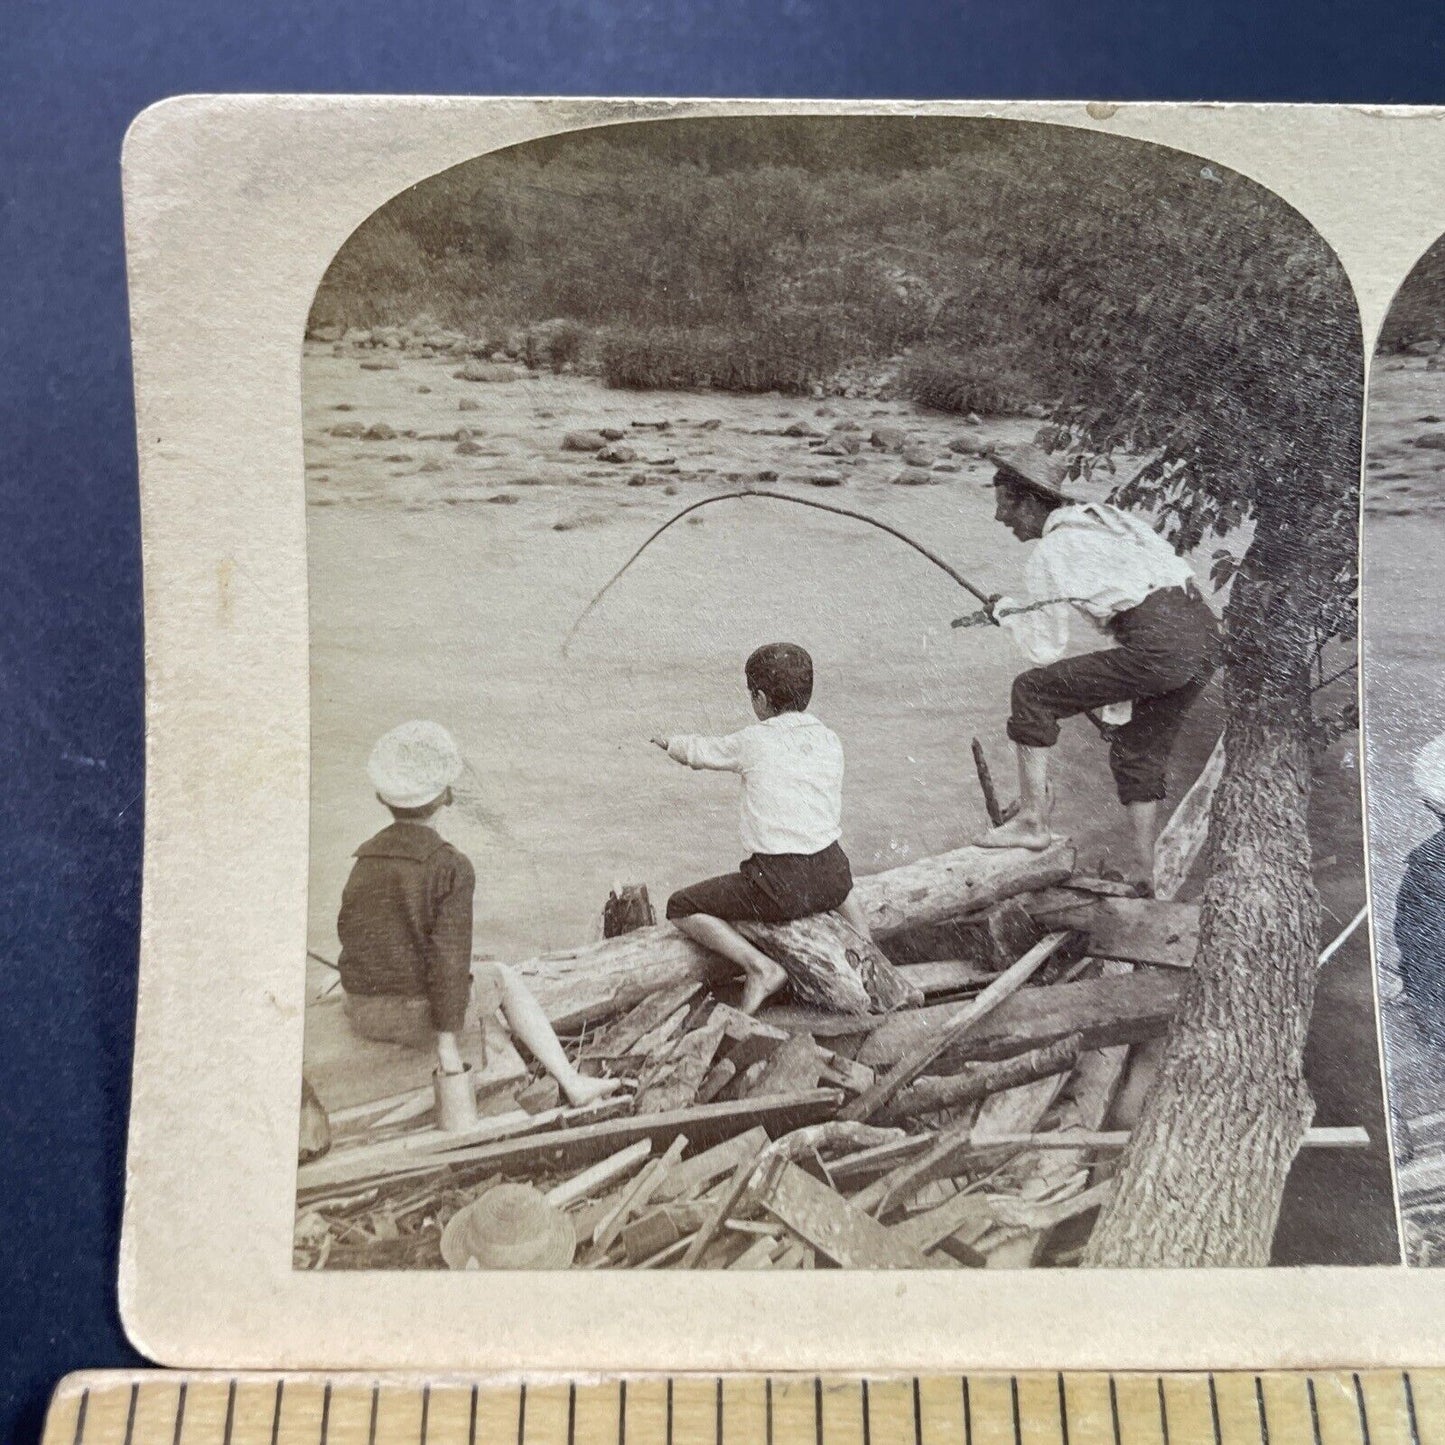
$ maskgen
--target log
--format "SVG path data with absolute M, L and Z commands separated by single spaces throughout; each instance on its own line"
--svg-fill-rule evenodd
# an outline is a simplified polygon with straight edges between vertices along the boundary
M 825 1185 L 789 1161 L 779 1158 L 769 1164 L 753 1190 L 757 1203 L 806 1242 L 844 1268 L 871 1269 L 925 1268 L 929 1265 L 921 1250 L 888 1230 Z
M 950 1011 L 949 1017 L 907 1049 L 881 1080 L 844 1108 L 841 1118 L 864 1121 L 886 1106 L 900 1090 L 915 1079 L 927 1066 L 981 1023 L 984 1018 L 1023 986 L 1069 936 L 1065 931 L 1047 935 L 968 1004 Z
M 1141 1041 L 1167 1032 L 1189 980 L 1183 973 L 1140 972 L 1126 977 L 1096 979 L 1027 989 L 1013 996 L 940 1058 L 940 1068 L 957 1069 L 970 1062 L 1010 1057 L 1078 1032 L 1083 1050 Z M 958 1011 L 958 1005 L 935 1005 L 890 1018 L 872 1032 L 858 1052 L 858 1062 L 884 1068 L 902 1057 L 922 1040 L 936 1038 Z
M 734 925 L 740 933 L 778 963 L 788 975 L 790 995 L 798 1002 L 842 1014 L 886 1013 L 898 1008 L 918 1006 L 923 1001 L 921 993 L 900 974 L 873 941 L 855 931 L 839 914 L 828 912 L 778 925 L 739 922 Z
M 702 983 L 731 975 L 730 967 L 667 923 L 640 928 L 594 945 L 554 952 L 515 965 L 556 1028 L 566 1033 L 589 1021 L 595 1023 L 623 1013 L 654 993 L 690 981 Z M 965 847 L 856 880 L 856 892 L 877 941 L 912 926 L 938 922 L 985 908 L 1007 897 L 1063 882 L 1073 872 L 1074 849 L 1063 841 L 1040 851 Z
M 1198 939 L 1199 905 L 1167 902 L 1149 899 L 1101 897 L 1065 887 L 1040 891 L 1019 901 L 1038 921 L 1048 927 L 1077 929 L 1084 937 L 1088 952 L 1096 957 L 1177 968 L 1192 968 Z
M 985 1098 L 994 1093 L 1066 1071 L 1076 1064 L 1082 1051 L 1082 1036 L 1075 1033 L 1002 1061 L 966 1065 L 955 1075 L 925 1077 L 900 1092 L 879 1118 L 885 1122 L 903 1122 L 913 1117 Z

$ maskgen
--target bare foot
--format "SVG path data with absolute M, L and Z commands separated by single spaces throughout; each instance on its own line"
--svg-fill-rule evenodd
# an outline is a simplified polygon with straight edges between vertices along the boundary
M 995 848 L 1024 848 L 1041 852 L 1049 846 L 1053 836 L 1046 822 L 1036 816 L 1021 813 L 986 832 L 976 839 L 976 846 Z
M 739 1011 L 747 1015 L 755 1014 L 764 1001 L 780 990 L 787 980 L 787 975 L 781 967 L 769 960 L 766 967 L 759 966 L 757 972 L 748 971 L 746 981 Z
M 614 1078 L 603 1078 L 595 1079 L 577 1075 L 574 1080 L 566 1081 L 562 1086 L 569 1102 L 575 1107 L 592 1103 L 615 1093 L 621 1089 L 623 1080 Z

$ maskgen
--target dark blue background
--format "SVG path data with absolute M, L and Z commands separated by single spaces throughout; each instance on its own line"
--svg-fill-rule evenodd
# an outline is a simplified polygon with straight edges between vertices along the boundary
M 135 1363 L 117 1322 L 115 1278 L 135 976 L 143 780 L 140 562 L 120 210 L 119 151 L 126 124 L 159 97 L 193 91 L 275 91 L 1286 100 L 1438 103 L 1445 100 L 1445 54 L 1434 0 L 1134 3 L 1129 0 L 881 0 L 634 0 L 504 0 L 491 4 L 286 0 L 133 0 L 126 4 L 0 0 L 0 610 L 0 953 L 3 1036 L 0 1040 L 0 1307 L 0 1439 L 34 1439 L 50 1385 L 69 1369 Z

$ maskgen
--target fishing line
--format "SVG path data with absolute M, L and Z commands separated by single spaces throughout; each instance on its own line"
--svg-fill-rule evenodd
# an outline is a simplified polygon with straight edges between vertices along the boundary
M 756 497 L 799 505 L 864 522 L 898 539 L 922 555 L 986 606 L 990 595 L 981 590 L 943 559 L 924 545 L 897 528 L 872 516 L 836 505 L 767 490 L 744 489 L 707 497 L 684 508 L 653 531 L 593 597 L 571 627 L 561 647 L 564 656 L 580 627 L 606 594 L 651 544 L 681 519 L 705 506 L 728 500 Z

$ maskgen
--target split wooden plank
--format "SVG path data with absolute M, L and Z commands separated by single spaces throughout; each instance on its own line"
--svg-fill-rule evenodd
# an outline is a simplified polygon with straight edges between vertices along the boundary
M 706 1024 L 681 1037 L 658 1059 L 655 1067 L 640 1085 L 635 1104 L 637 1114 L 660 1113 L 685 1108 L 694 1101 L 724 1035 L 722 1022 L 710 1019 Z M 817 1083 L 816 1074 L 807 1087 Z M 786 1088 L 774 1092 L 789 1092 Z
M 533 1115 L 519 1109 L 485 1119 L 465 1131 L 451 1132 L 428 1128 L 375 1143 L 335 1149 L 326 1157 L 298 1168 L 297 1189 L 308 1190 L 348 1183 L 365 1178 L 407 1173 L 413 1166 L 422 1167 L 435 1161 L 448 1162 L 467 1147 L 562 1132 L 570 1128 L 587 1127 L 629 1113 L 631 1101 L 620 1097 L 577 1108 L 562 1107 Z
M 828 1187 L 789 1161 L 779 1158 L 768 1166 L 755 1191 L 758 1204 L 806 1242 L 844 1268 L 872 1269 L 925 1268 L 928 1263 L 921 1250 L 894 1235 Z
M 653 1147 L 651 1139 L 640 1139 L 557 1185 L 544 1196 L 547 1203 L 560 1209 L 594 1193 L 625 1175 L 650 1155 Z
M 708 950 L 693 942 L 669 923 L 636 929 L 616 938 L 519 962 L 515 966 L 555 1026 L 564 1033 L 583 1023 L 613 1018 L 662 990 L 690 981 L 699 983 L 726 976 L 726 965 Z M 1061 841 L 1044 850 L 962 848 L 856 880 L 856 892 L 877 941 L 911 926 L 941 921 L 984 909 L 1004 898 L 1064 881 L 1073 872 L 1074 849 Z
M 801 1241 L 795 1239 L 786 1243 L 781 1252 L 773 1261 L 772 1268 L 779 1270 L 797 1270 L 805 1267 L 805 1258 L 811 1263 L 811 1248 Z
M 842 1087 L 852 1093 L 862 1093 L 874 1083 L 876 1076 L 875 1071 L 865 1065 L 860 1064 L 845 1055 L 819 1049 L 823 1064 L 820 1082 Z
M 372 1169 L 362 1177 L 374 1178 L 434 1171 L 457 1166 L 486 1166 L 525 1173 L 563 1166 L 579 1168 L 602 1158 L 625 1145 L 646 1138 L 656 1147 L 667 1145 L 681 1132 L 705 1147 L 760 1125 L 779 1134 L 833 1116 L 844 1095 L 836 1089 L 816 1089 L 803 1094 L 706 1105 L 669 1113 L 626 1117 L 577 1128 L 551 1130 L 427 1157 L 405 1153 L 398 1164 Z M 298 1189 L 313 1187 L 299 1181 Z M 330 1156 L 317 1165 L 330 1165 Z
M 1039 922 L 1050 928 L 1074 928 L 1083 935 L 1088 951 L 1096 957 L 1185 969 L 1193 966 L 1198 939 L 1200 910 L 1197 904 L 1135 898 L 1104 897 L 1086 894 L 1067 886 L 1045 890 L 1021 900 Z
M 984 968 L 971 960 L 959 959 L 944 959 L 898 965 L 899 972 L 927 998 L 946 993 L 956 993 L 984 987 L 997 977 L 997 971 Z
M 889 1104 L 897 1093 L 916 1078 L 932 1062 L 979 1024 L 984 1018 L 1024 985 L 1069 937 L 1067 930 L 1048 934 L 968 1004 L 952 1013 L 935 1034 L 923 1039 L 906 1051 L 881 1080 L 842 1109 L 841 1118 L 853 1120 L 866 1120 Z
M 768 1146 L 765 1142 L 755 1154 L 745 1158 L 737 1165 L 729 1182 L 720 1192 L 705 1221 L 694 1236 L 681 1260 L 681 1268 L 695 1267 L 705 1250 L 734 1209 L 738 1207 L 748 1188 L 758 1163 Z
M 1127 1147 L 1131 1133 L 1126 1130 L 1096 1131 L 1060 1130 L 1042 1133 L 1003 1135 L 992 1138 L 978 1150 L 982 1154 L 1006 1149 L 1015 1150 L 1060 1149 L 1117 1150 Z M 1301 1140 L 1301 1148 L 1367 1148 L 1371 1142 L 1368 1130 L 1360 1126 L 1316 1126 L 1306 1130 Z
M 707 1216 L 707 1207 L 699 1203 L 671 1205 L 652 1210 L 623 1227 L 620 1237 L 625 1256 L 630 1264 L 637 1265 L 685 1237 L 690 1237 L 704 1222 Z
M 1152 882 L 1154 897 L 1161 899 L 1173 899 L 1184 883 L 1194 862 L 1207 840 L 1214 795 L 1222 778 L 1225 764 L 1225 735 L 1221 735 L 1204 767 L 1161 830 L 1156 841 Z
M 727 1037 L 738 1042 L 762 1040 L 784 1044 L 791 1038 L 803 1036 L 772 1025 L 720 1003 L 715 1011 L 713 1018 L 722 1018 Z M 823 1066 L 823 1076 L 827 1082 L 841 1085 L 856 1093 L 865 1090 L 873 1081 L 873 1071 L 846 1056 L 818 1046 Z
M 979 1146 L 998 1136 L 1031 1132 L 1036 1129 L 1062 1089 L 1067 1072 L 1059 1072 L 994 1094 L 985 1100 L 969 1131 L 968 1140 L 970 1145 Z
M 1128 1063 L 1129 1047 L 1120 1046 L 1084 1055 L 1069 1078 L 1068 1094 L 1058 1121 L 1062 1127 L 1076 1127 L 1088 1130 L 1102 1128 Z M 1034 1266 L 1047 1240 L 1048 1230 L 1039 1228 L 1004 1243 L 987 1257 L 989 1268 L 1025 1268 Z M 1047 1192 L 1059 1189 L 1088 1162 L 1085 1151 L 1050 1151 L 1040 1155 L 1033 1177 Z M 1131 971 L 1134 965 L 1111 959 L 1102 965 L 1106 975 L 1122 975 Z
M 1001 1129 L 1011 1124 L 1037 1122 L 1064 1081 L 1062 1075 L 1032 1082 L 991 1098 L 979 1115 L 939 1131 L 931 1137 L 926 1151 L 898 1165 L 855 1196 L 853 1202 L 860 1208 L 882 1214 L 905 1204 L 925 1185 L 956 1176 L 981 1147 L 974 1141 L 980 1133 L 992 1143 Z M 1015 1133 L 1003 1136 L 1016 1139 Z
M 685 979 L 676 985 L 645 998 L 634 1007 L 591 1036 L 583 1047 L 579 1060 L 601 1060 L 619 1058 L 628 1054 L 647 1036 L 662 1026 L 681 1010 L 685 1016 L 688 1005 L 701 988 L 701 983 L 693 979 Z
M 782 1242 L 773 1234 L 766 1234 L 758 1237 L 728 1268 L 736 1270 L 755 1270 L 772 1268 L 774 1255 L 782 1251 Z
M 830 1163 L 830 1172 L 838 1185 L 853 1185 L 861 1180 L 875 1178 L 922 1154 L 930 1147 L 935 1136 L 931 1133 L 904 1136 L 901 1140 L 862 1149 Z
M 800 1035 L 789 1038 L 775 1050 L 756 1079 L 749 1087 L 746 1097 L 765 1096 L 771 1093 L 791 1093 L 800 1092 L 816 1086 L 823 1068 L 823 1059 L 819 1048 L 808 1035 Z
M 1085 1050 L 1125 1043 L 1135 1043 L 1167 1032 L 1189 980 L 1181 971 L 1150 971 L 1124 977 L 1095 979 L 1030 988 L 1016 994 L 939 1056 L 939 1071 L 952 1071 L 967 1063 L 1012 1056 L 1078 1032 Z M 941 1035 L 958 1011 L 958 1005 L 935 1005 L 886 1019 L 858 1049 L 858 1062 L 883 1069 Z
M 961 1192 L 936 1208 L 914 1215 L 890 1227 L 892 1236 L 926 1252 L 950 1238 L 965 1247 L 972 1246 L 996 1221 L 988 1199 L 981 1193 Z
M 1000 1091 L 1066 1071 L 1076 1064 L 1082 1052 L 1082 1036 L 1071 1034 L 1040 1047 L 1001 1061 L 969 1064 L 953 1075 L 924 1077 L 900 1092 L 880 1117 L 880 1122 L 905 1122 L 912 1118 L 985 1098 Z
M 623 1191 L 613 1211 L 596 1226 L 593 1237 L 597 1249 L 604 1253 L 608 1251 L 634 1213 L 646 1206 L 660 1178 L 677 1162 L 687 1145 L 686 1135 L 679 1135 L 672 1143 L 663 1157 L 646 1165 L 629 1187 Z
M 990 1207 L 997 1223 L 1009 1228 L 1026 1230 L 1031 1235 L 1043 1233 L 1070 1219 L 1103 1205 L 1113 1193 L 1117 1181 L 1111 1179 L 1056 1201 L 1036 1202 L 1000 1196 L 989 1198 Z M 999 1249 L 1007 1249 L 1019 1241 L 1015 1238 L 1001 1243 Z M 994 1263 L 998 1249 L 990 1252 L 989 1267 L 1000 1267 Z
M 725 1058 L 715 1062 L 708 1072 L 698 1090 L 696 1099 L 699 1104 L 711 1103 L 731 1084 L 737 1073 L 737 1064 L 731 1059 Z
M 396 1147 L 406 1151 L 432 1154 L 549 1129 L 574 1127 L 603 1122 L 632 1112 L 632 1100 L 623 1095 L 580 1106 L 560 1105 L 534 1113 L 525 1110 L 511 1111 L 481 1120 L 475 1126 L 459 1131 L 426 1130 L 406 1135 L 396 1141 Z

